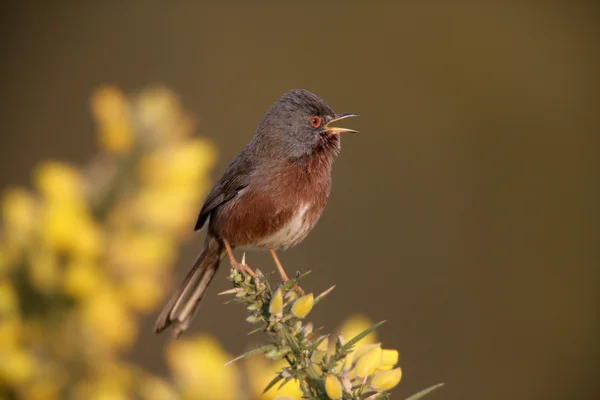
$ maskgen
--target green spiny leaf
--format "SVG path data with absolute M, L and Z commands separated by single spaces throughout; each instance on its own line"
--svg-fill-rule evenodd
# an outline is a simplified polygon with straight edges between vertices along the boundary
M 341 346 L 340 350 L 344 352 L 348 351 L 359 341 L 374 331 L 386 321 L 384 320 L 373 325 L 354 337 L 342 346 Z
M 234 362 L 254 354 L 263 353 L 270 351 L 274 349 L 274 346 L 270 345 L 266 345 L 251 350 L 231 360 L 224 365 L 228 365 Z
M 314 298 L 313 306 L 315 305 L 331 292 L 335 287 L 335 285 L 334 285 L 328 289 L 320 294 Z
M 288 376 L 290 377 L 286 377 L 284 381 L 279 385 L 278 390 L 279 390 L 291 380 L 294 379 L 294 376 Z
M 280 372 L 275 378 L 270 381 L 263 391 L 263 394 L 267 392 L 270 389 L 276 384 L 283 379 L 283 377 Z
M 265 330 L 267 326 L 265 325 L 262 326 L 252 330 L 251 331 L 247 333 L 247 335 L 251 335 L 255 333 L 264 331 Z
M 439 388 L 445 384 L 443 383 L 439 383 L 437 384 L 429 387 L 413 395 L 406 399 L 407 400 L 417 400 L 422 398 L 426 395 Z

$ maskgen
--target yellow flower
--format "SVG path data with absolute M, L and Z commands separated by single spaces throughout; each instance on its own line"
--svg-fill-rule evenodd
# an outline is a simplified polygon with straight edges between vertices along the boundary
M 280 314 L 282 310 L 283 306 L 283 299 L 282 295 L 281 290 L 282 289 L 278 288 L 273 295 L 270 302 L 269 306 L 269 310 L 270 314 L 275 315 Z
M 124 118 L 127 111 L 127 101 L 120 89 L 114 86 L 105 86 L 96 90 L 92 95 L 91 101 L 92 115 L 100 122 L 104 122 Z
M 103 123 L 99 126 L 99 135 L 98 139 L 100 147 L 106 150 L 110 153 L 117 154 L 123 154 L 128 152 L 134 147 L 134 133 L 130 121 L 124 118 L 111 120 Z
M 162 301 L 164 293 L 164 284 L 156 277 L 151 276 L 147 274 L 136 274 L 135 273 L 127 277 L 122 287 L 122 295 L 126 303 L 135 311 L 147 312 L 152 310 Z
M 99 136 L 98 138 L 100 147 L 111 153 L 118 154 L 122 154 L 131 150 L 134 145 L 134 134 L 129 115 L 129 109 L 127 101 L 119 89 L 111 86 L 106 86 L 96 91 L 92 97 L 92 113 L 96 120 L 99 126 Z
M 163 131 L 168 127 L 174 127 L 181 115 L 179 99 L 169 88 L 159 86 L 143 91 L 136 102 L 136 113 L 142 124 L 146 127 L 150 127 L 154 130 L 160 131 L 157 133 L 162 136 L 171 133 Z
M 356 349 L 352 352 L 352 354 L 354 359 L 357 360 L 363 355 L 370 351 L 371 350 L 375 349 L 376 347 L 380 347 L 380 344 L 365 344 L 354 348 Z
M 171 385 L 161 378 L 149 376 L 141 380 L 139 387 L 140 397 L 141 395 L 142 400 L 180 400 L 179 396 Z
M 50 246 L 58 250 L 65 250 L 71 246 L 73 237 L 73 233 L 76 229 L 81 214 L 76 207 L 72 207 L 67 204 L 60 204 L 52 203 L 44 206 L 41 222 L 41 238 Z
M 170 342 L 167 348 L 167 361 L 175 380 L 185 399 L 222 400 L 233 400 L 239 398 L 238 387 L 239 382 L 238 371 L 235 364 L 224 366 L 232 357 L 224 351 L 218 341 L 208 335 L 201 335 L 194 338 Z
M 362 316 L 357 315 L 347 319 L 343 324 L 341 328 L 341 333 L 348 341 L 354 337 L 370 327 L 372 324 L 368 319 Z M 374 332 L 363 338 L 355 344 L 355 348 L 361 345 L 366 344 L 372 344 L 376 342 L 376 336 Z
M 296 300 L 292 306 L 291 310 L 292 314 L 298 318 L 304 318 L 311 310 L 313 306 L 314 300 L 313 294 L 311 292 L 310 294 L 303 296 Z
M 81 174 L 78 170 L 69 164 L 55 161 L 47 161 L 42 164 L 36 169 L 35 178 L 36 185 L 45 198 L 50 201 L 57 202 L 66 202 L 70 205 L 74 204 L 80 206 L 83 202 L 84 187 L 85 183 Z
M 371 386 L 374 390 L 379 391 L 386 391 L 391 389 L 397 385 L 400 381 L 402 376 L 401 368 L 397 368 L 392 370 L 380 372 L 374 376 L 371 382 Z
M 67 265 L 64 280 L 64 289 L 67 294 L 77 298 L 84 299 L 94 292 L 96 288 L 105 285 L 106 278 L 103 273 L 96 264 L 86 259 L 81 259 L 73 261 Z
M 141 231 L 136 233 L 130 232 L 123 232 L 112 236 L 108 251 L 110 261 L 121 271 L 140 272 L 160 271 L 166 266 L 171 264 L 175 257 L 175 244 L 172 238 L 164 234 L 151 231 Z
M 103 247 L 104 238 L 101 229 L 91 218 L 89 214 L 82 215 L 76 227 L 74 240 L 72 241 L 71 248 L 74 254 L 75 255 L 83 257 L 93 257 L 99 254 Z
M 84 327 L 86 333 L 101 346 L 107 346 L 110 348 L 122 348 L 130 345 L 136 337 L 137 329 L 135 321 L 124 306 L 116 292 L 111 288 L 106 286 L 96 288 L 96 292 L 93 296 L 89 297 L 83 305 L 81 310 Z
M 44 246 L 33 249 L 30 262 L 28 263 L 29 275 L 31 281 L 36 288 L 42 292 L 50 294 L 55 292 L 60 287 L 62 282 L 63 272 L 56 253 L 50 249 Z
M 382 352 L 382 365 L 378 368 L 381 370 L 389 370 L 391 369 L 398 363 L 399 355 L 398 351 L 393 349 L 384 349 Z
M 263 394 L 264 390 L 269 383 L 283 368 L 289 366 L 285 360 L 272 361 L 268 360 L 262 356 L 251 356 L 244 361 L 252 396 L 249 398 L 263 400 L 273 400 L 279 396 L 289 396 L 295 400 L 301 400 L 302 396 L 302 392 L 297 381 L 293 380 L 290 381 L 280 389 L 278 389 L 281 382 L 275 385 L 265 393 Z
M 325 382 L 325 388 L 326 392 L 330 399 L 335 400 L 342 399 L 343 395 L 343 388 L 341 383 L 337 377 L 333 375 L 327 375 Z
M 8 236 L 8 240 L 14 243 L 22 244 L 29 239 L 37 224 L 37 219 L 36 212 L 37 206 L 36 201 L 31 193 L 23 189 L 15 188 L 6 191 L 3 196 L 2 205 L 2 217 L 4 233 Z
M 160 149 L 143 157 L 139 165 L 139 173 L 142 181 L 149 184 L 162 186 L 167 185 L 170 187 L 177 186 L 184 186 L 196 184 L 200 180 L 205 181 L 209 181 L 207 173 L 211 167 L 215 164 L 217 157 L 217 152 L 215 146 L 208 140 L 201 138 L 196 138 L 191 140 L 186 141 Z
M 36 361 L 32 355 L 25 351 L 20 349 L 14 349 L 0 353 L 0 381 L 5 381 L 10 385 L 21 386 L 31 379 L 36 369 Z
M 353 370 L 356 376 L 363 378 L 363 377 L 372 375 L 379 367 L 382 361 L 382 351 L 380 347 L 376 347 L 368 351 L 357 360 Z
M 41 236 L 50 246 L 58 250 L 69 251 L 80 256 L 95 256 L 101 251 L 103 239 L 100 229 L 94 222 L 87 211 L 74 205 L 66 203 L 50 203 L 45 206 L 42 221 L 42 227 Z
M 358 314 L 347 319 L 343 324 L 340 330 L 342 335 L 346 340 L 350 340 L 368 328 L 373 324 L 365 317 Z M 376 341 L 376 334 L 372 332 L 357 342 L 354 346 L 355 351 L 364 344 L 374 344 Z M 344 369 L 348 370 L 351 367 L 353 360 L 358 359 L 351 352 L 346 358 L 344 365 Z
M 132 211 L 139 222 L 145 226 L 160 230 L 178 234 L 182 232 L 188 233 L 193 231 L 190 227 L 190 219 L 194 217 L 197 212 L 198 203 L 202 192 L 199 190 L 200 184 L 174 187 L 167 190 L 161 187 L 149 187 L 138 193 L 132 205 Z

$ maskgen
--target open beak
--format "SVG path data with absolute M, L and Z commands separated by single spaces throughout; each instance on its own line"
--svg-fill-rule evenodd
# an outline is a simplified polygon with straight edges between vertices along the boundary
M 332 134 L 351 133 L 358 133 L 358 131 L 350 129 L 338 127 L 330 127 L 329 124 L 339 121 L 346 118 L 358 116 L 358 114 L 354 113 L 345 113 L 343 114 L 337 114 L 336 117 L 327 123 L 324 128 L 325 131 Z

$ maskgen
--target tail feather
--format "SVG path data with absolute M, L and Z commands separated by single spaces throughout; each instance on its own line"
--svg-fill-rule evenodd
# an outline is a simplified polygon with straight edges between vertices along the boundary
M 225 253 L 222 243 L 213 237 L 209 236 L 205 242 L 204 248 L 197 258 L 193 266 L 186 276 L 183 282 L 164 307 L 155 324 L 155 332 L 159 333 L 169 327 L 173 329 L 175 336 L 178 337 L 181 333 L 187 329 L 197 310 L 201 300 L 207 288 L 214 276 Z

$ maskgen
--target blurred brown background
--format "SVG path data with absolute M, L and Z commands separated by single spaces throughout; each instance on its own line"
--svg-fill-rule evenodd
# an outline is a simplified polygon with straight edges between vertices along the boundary
M 222 154 L 214 179 L 250 139 L 261 116 L 282 93 L 297 86 L 316 92 L 340 112 L 357 111 L 362 117 L 352 122 L 363 134 L 345 138 L 343 149 L 334 169 L 334 185 L 330 203 L 317 228 L 304 243 L 282 255 L 282 262 L 290 271 L 311 269 L 315 272 L 305 283 L 317 292 L 337 283 L 336 293 L 314 311 L 313 320 L 332 329 L 348 314 L 361 311 L 374 320 L 389 319 L 379 333 L 386 346 L 400 349 L 404 378 L 396 392 L 400 398 L 440 380 L 448 384 L 431 399 L 535 399 L 598 398 L 598 271 L 592 260 L 598 175 L 594 157 L 599 118 L 598 8 L 593 2 L 531 3 L 494 1 L 482 2 L 338 2 L 297 4 L 171 2 L 39 2 L 5 6 L 1 19 L 2 64 L 0 68 L 0 188 L 30 181 L 30 171 L 39 159 L 52 158 L 85 161 L 95 146 L 88 101 L 92 88 L 110 82 L 132 92 L 154 83 L 164 83 L 181 96 L 184 106 L 199 117 L 199 134 L 215 139 Z M 229 286 L 222 271 L 206 299 L 192 330 L 217 334 L 231 352 L 238 353 L 247 346 L 243 307 L 225 306 L 215 294 Z M 156 372 L 164 369 L 161 349 L 169 338 L 151 333 L 152 316 L 148 320 L 135 356 Z M 200 248 L 204 233 L 182 254 L 178 273 L 180 278 Z M 249 262 L 264 269 L 275 269 L 264 254 L 250 253 Z

